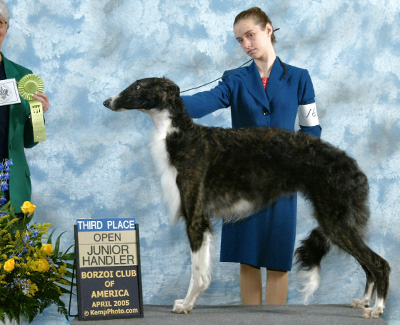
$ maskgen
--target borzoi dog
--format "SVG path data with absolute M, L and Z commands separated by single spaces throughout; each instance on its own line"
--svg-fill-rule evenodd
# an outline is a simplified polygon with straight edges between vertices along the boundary
M 369 214 L 367 203 L 369 188 L 367 178 L 359 168 L 356 162 L 342 151 L 319 139 L 303 133 L 295 133 L 280 129 L 259 127 L 236 129 L 226 129 L 196 125 L 185 110 L 178 86 L 166 78 L 148 78 L 137 81 L 123 91 L 105 101 L 104 105 L 114 111 L 137 109 L 148 113 L 154 122 L 156 129 L 154 140 L 154 158 L 160 170 L 162 186 L 171 214 L 175 218 L 184 217 L 191 250 L 191 281 L 186 297 L 174 302 L 173 313 L 187 313 L 191 311 L 199 295 L 207 289 L 211 281 L 210 266 L 212 232 L 210 218 L 215 217 L 229 220 L 242 219 L 267 206 L 281 196 L 299 191 L 312 202 L 318 225 L 301 244 L 296 253 L 300 266 L 308 276 L 310 291 L 316 290 L 319 283 L 320 261 L 333 244 L 350 254 L 359 262 L 366 274 L 366 286 L 364 296 L 353 301 L 352 307 L 365 308 L 363 317 L 376 318 L 383 313 L 384 305 L 388 293 L 390 268 L 388 262 L 371 250 L 363 241 Z M 369 308 L 372 297 L 376 290 L 376 300 L 374 306 Z

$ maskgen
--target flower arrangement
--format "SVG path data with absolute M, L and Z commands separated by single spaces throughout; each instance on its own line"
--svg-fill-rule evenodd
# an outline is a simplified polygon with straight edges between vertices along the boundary
M 12 165 L 12 160 L 7 160 L 3 163 L 0 163 L 0 206 L 4 205 L 7 201 L 6 196 L 5 198 L 4 192 L 8 190 L 8 181 L 10 177 L 10 168 Z
M 58 236 L 53 247 L 52 238 L 53 232 L 48 236 L 49 223 L 40 224 L 31 222 L 34 215 L 35 205 L 27 201 L 21 208 L 24 215 L 23 219 L 15 215 L 15 211 L 10 201 L 4 204 L 0 199 L 2 206 L 0 210 L 0 320 L 4 321 L 6 317 L 19 321 L 21 315 L 31 322 L 37 314 L 42 312 L 52 304 L 56 304 L 59 312 L 67 317 L 67 310 L 64 303 L 60 298 L 64 293 L 71 293 L 64 287 L 71 283 L 66 277 L 71 277 L 71 273 L 67 270 L 72 268 L 72 264 L 66 262 L 74 259 L 74 253 L 68 253 L 73 244 L 63 253 L 60 249 L 60 239 L 62 234 Z

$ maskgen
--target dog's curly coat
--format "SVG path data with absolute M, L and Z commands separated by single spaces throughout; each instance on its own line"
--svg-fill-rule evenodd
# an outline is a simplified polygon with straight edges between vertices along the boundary
M 217 217 L 231 220 L 243 218 L 265 207 L 282 195 L 300 191 L 313 203 L 314 215 L 319 224 L 301 244 L 296 253 L 301 268 L 308 277 L 309 285 L 305 287 L 309 295 L 318 288 L 320 262 L 333 243 L 351 255 L 360 263 L 366 274 L 366 286 L 363 298 L 353 300 L 352 307 L 368 308 L 375 290 L 377 295 L 374 307 L 365 309 L 364 317 L 375 318 L 382 314 L 388 291 L 390 268 L 388 262 L 371 250 L 364 242 L 365 229 L 369 218 L 369 210 L 367 204 L 369 188 L 367 178 L 359 168 L 355 160 L 328 143 L 304 133 L 295 133 L 280 129 L 259 127 L 238 129 L 226 129 L 196 125 L 186 112 L 177 85 L 165 78 L 148 78 L 137 81 L 120 93 L 105 101 L 104 105 L 114 111 L 137 109 L 147 112 L 154 121 L 156 128 L 154 157 L 162 173 L 162 184 L 173 218 L 181 217 L 185 219 L 192 255 L 192 277 L 187 295 L 184 299 L 175 301 L 173 312 L 186 313 L 191 311 L 198 296 L 206 290 L 211 280 L 210 272 L 211 228 L 210 217 Z

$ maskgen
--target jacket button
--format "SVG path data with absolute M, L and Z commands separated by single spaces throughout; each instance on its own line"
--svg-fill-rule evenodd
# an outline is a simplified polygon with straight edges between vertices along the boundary
M 269 114 L 268 110 L 264 110 L 263 113 L 264 116 L 269 115 Z

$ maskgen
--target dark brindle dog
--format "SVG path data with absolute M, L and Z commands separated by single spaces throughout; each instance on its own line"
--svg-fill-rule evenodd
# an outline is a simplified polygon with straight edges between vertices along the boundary
M 173 311 L 177 313 L 187 313 L 191 311 L 198 296 L 206 290 L 211 280 L 210 262 L 211 250 L 211 217 L 237 220 L 246 217 L 263 208 L 283 195 L 300 191 L 313 203 L 315 217 L 319 224 L 302 243 L 296 252 L 298 260 L 309 280 L 305 290 L 310 294 L 317 289 L 319 282 L 320 261 L 333 243 L 351 255 L 359 262 L 366 274 L 366 286 L 364 296 L 353 301 L 352 306 L 365 308 L 364 317 L 376 318 L 383 313 L 384 305 L 388 293 L 390 268 L 388 262 L 371 250 L 364 242 L 364 235 L 369 216 L 367 202 L 369 189 L 367 178 L 359 168 L 356 162 L 342 151 L 323 141 L 303 133 L 295 133 L 279 129 L 258 127 L 238 129 L 226 129 L 201 126 L 194 123 L 185 110 L 178 88 L 172 81 L 164 78 L 149 78 L 137 81 L 120 93 L 105 101 L 104 105 L 114 111 L 137 109 L 149 114 L 156 126 L 154 152 L 154 158 L 161 172 L 163 190 L 170 209 L 171 216 L 175 218 L 184 217 L 191 249 L 192 275 L 187 295 L 184 299 L 175 301 Z M 376 290 L 376 299 L 374 307 L 368 309 L 373 295 Z

